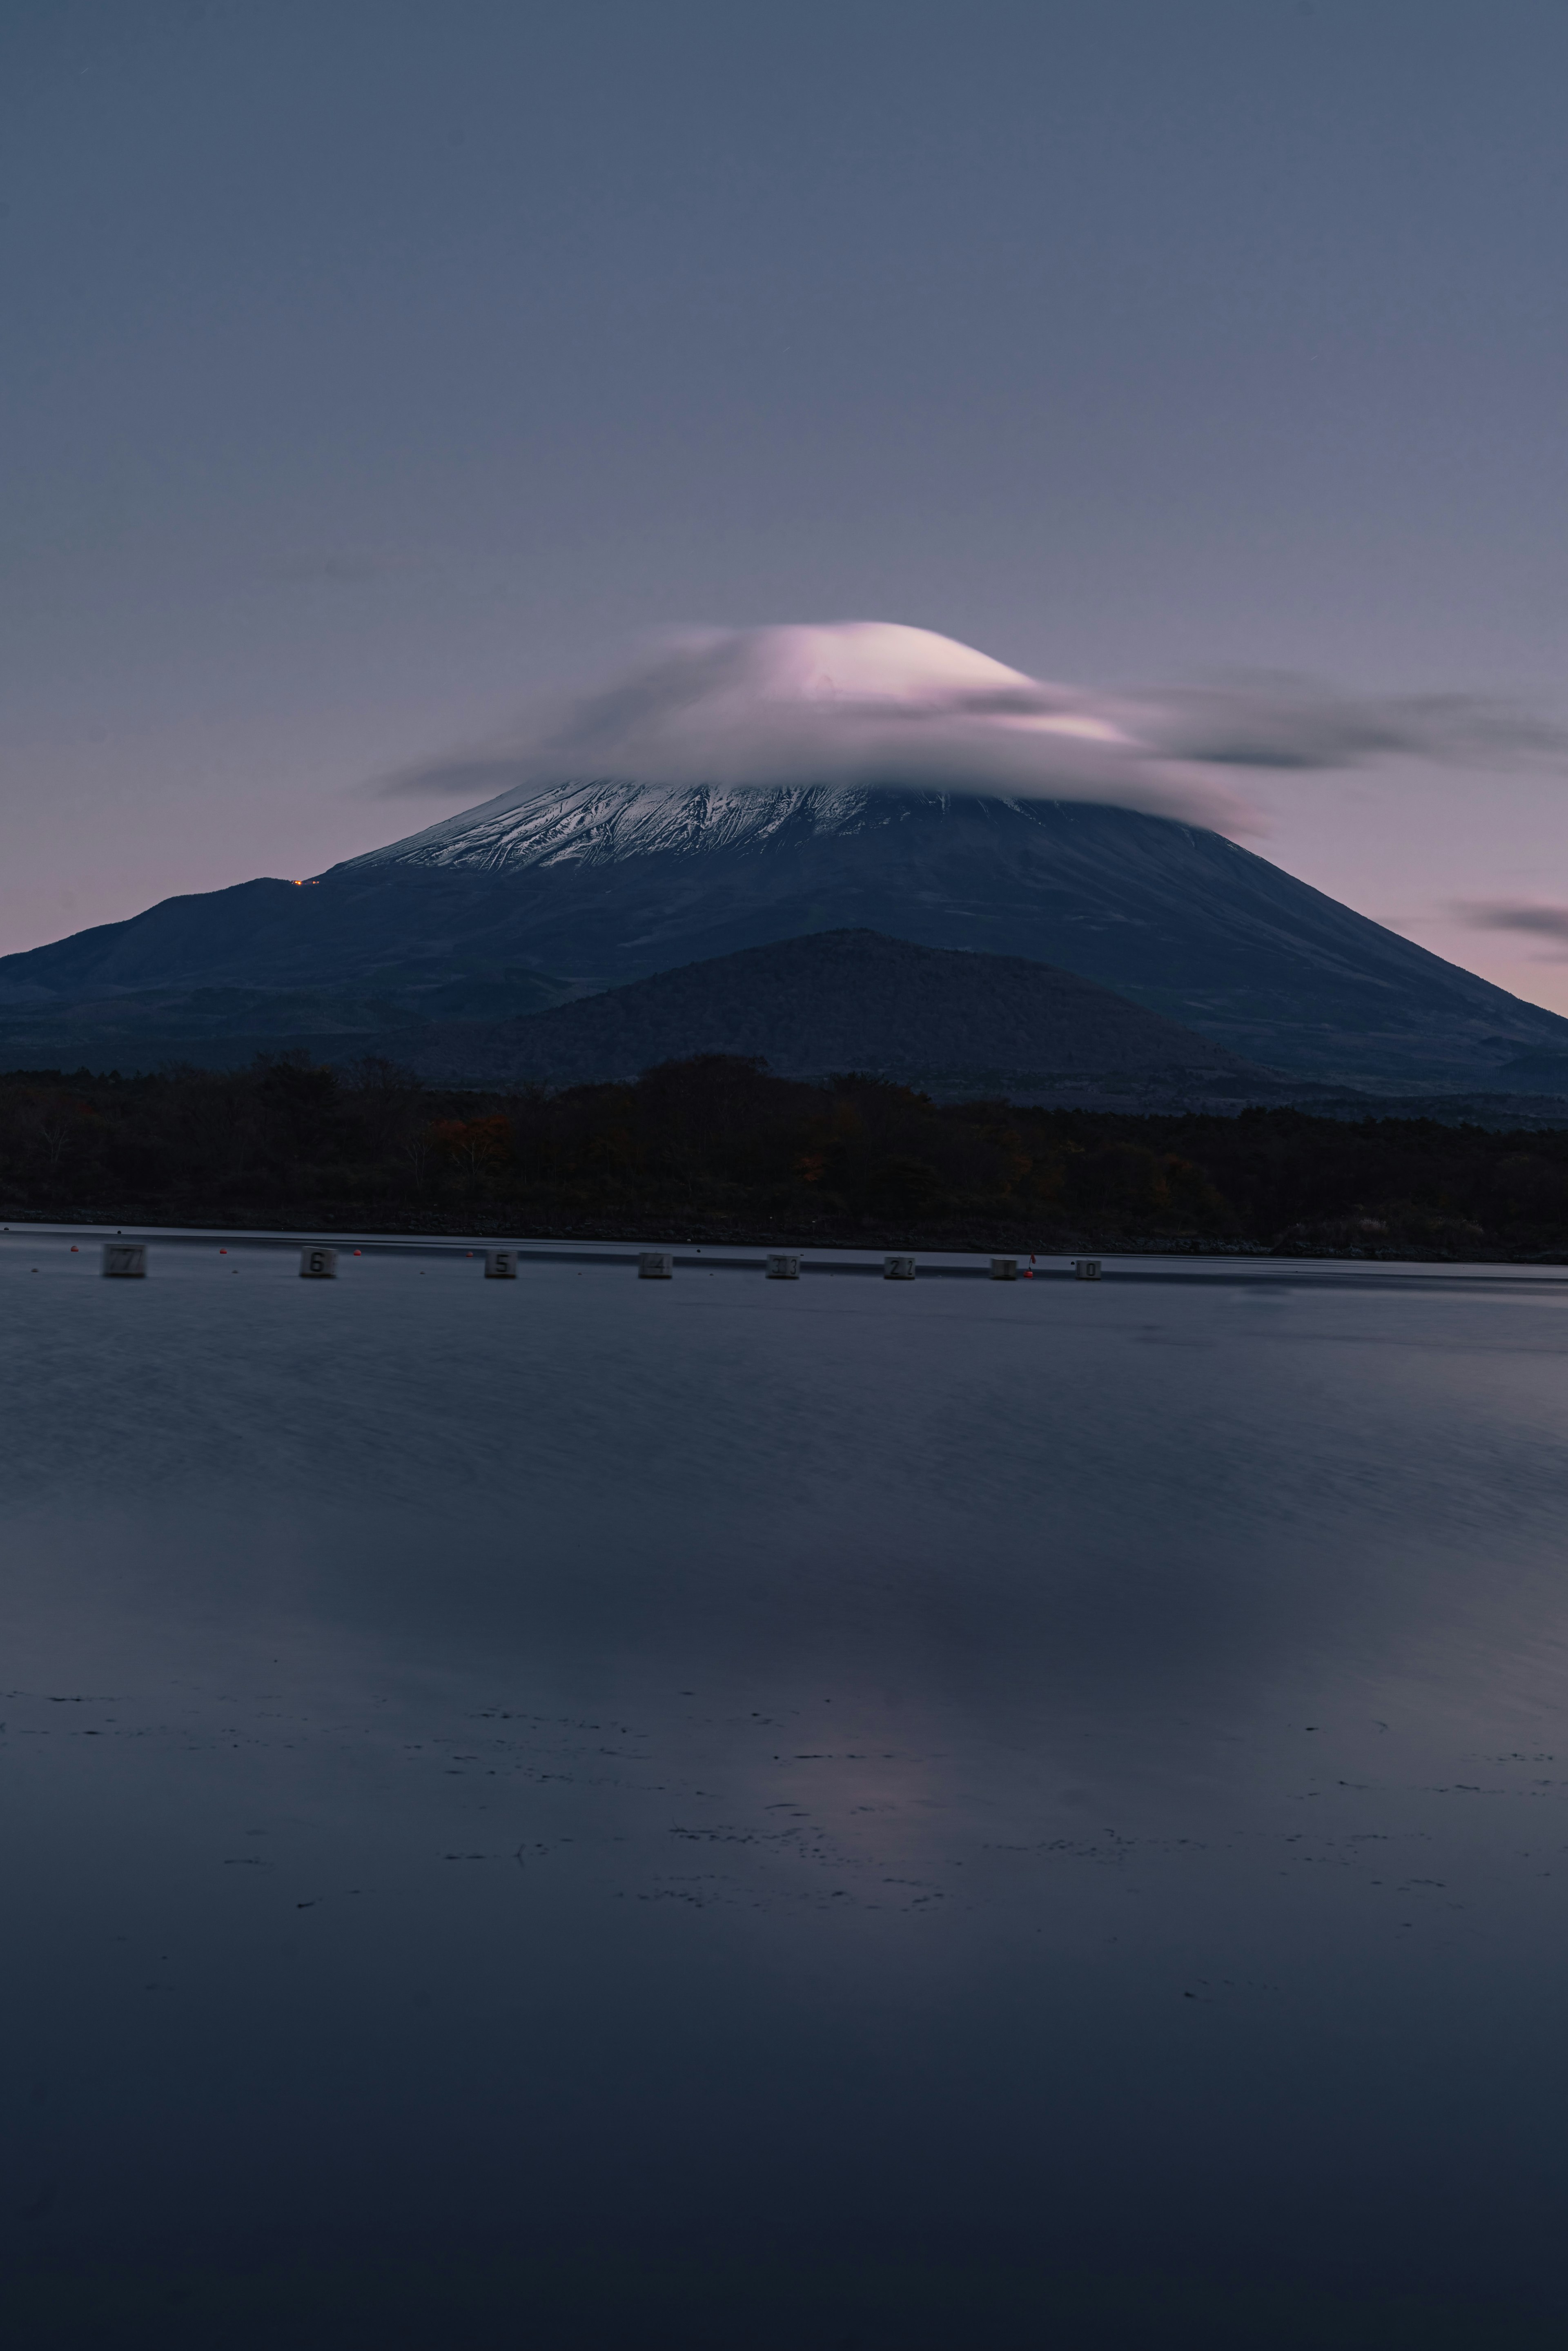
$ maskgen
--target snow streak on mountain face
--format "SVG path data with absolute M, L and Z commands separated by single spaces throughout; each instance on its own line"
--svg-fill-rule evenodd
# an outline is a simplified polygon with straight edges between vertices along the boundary
M 545 794 L 525 786 L 335 869 L 340 872 L 388 864 L 503 872 L 570 864 L 606 864 L 668 853 L 694 855 L 724 851 L 764 851 L 785 839 L 858 834 L 897 824 L 909 814 L 912 799 L 940 810 L 953 796 L 850 788 L 672 787 L 594 780 Z

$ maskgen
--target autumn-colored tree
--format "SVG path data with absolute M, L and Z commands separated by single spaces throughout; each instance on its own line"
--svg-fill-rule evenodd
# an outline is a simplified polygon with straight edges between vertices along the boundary
M 446 1120 L 436 1122 L 428 1130 L 435 1153 L 461 1173 L 470 1186 L 477 1186 L 482 1178 L 502 1166 L 513 1155 L 512 1123 L 502 1114 L 471 1120 Z

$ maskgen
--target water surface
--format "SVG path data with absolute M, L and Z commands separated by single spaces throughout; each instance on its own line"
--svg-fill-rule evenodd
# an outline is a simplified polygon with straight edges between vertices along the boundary
M 389 2263 L 664 2264 L 666 2335 L 637 2294 L 584 2340 L 771 2341 L 761 2320 L 708 2335 L 716 2274 L 837 2277 L 781 2342 L 972 2341 L 910 2278 L 1026 2280 L 1090 2297 L 1062 2342 L 1218 2342 L 1203 2296 L 1299 2299 L 1304 2342 L 1406 2297 L 1471 2314 L 1457 2342 L 1537 2341 L 1526 2314 L 1563 2311 L 1565 1813 L 1564 1290 L 1554 1278 L 1145 1264 L 1098 1284 L 802 1280 L 684 1267 L 670 1284 L 560 1262 L 488 1284 L 466 1256 L 345 1257 L 336 1283 L 301 1283 L 287 1251 L 163 1244 L 144 1283 L 105 1282 L 85 1239 L 11 1234 L 0 1241 L 7 1929 L 0 2244 L 64 2331 L 71 2278 L 387 2274 Z M 907 2294 L 898 2325 L 857 2297 L 869 2262 Z

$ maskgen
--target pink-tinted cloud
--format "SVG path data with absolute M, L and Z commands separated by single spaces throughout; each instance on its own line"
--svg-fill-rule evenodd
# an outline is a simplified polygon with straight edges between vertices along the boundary
M 1527 717 L 1462 696 L 1358 699 L 1297 679 L 1275 678 L 1114 697 L 1031 677 L 939 633 L 891 623 L 854 622 L 694 632 L 666 637 L 625 673 L 543 712 L 509 739 L 426 764 L 385 781 L 383 791 L 485 798 L 598 778 L 675 786 L 904 786 L 1113 803 L 1228 831 L 1256 830 L 1256 819 L 1237 788 L 1239 770 L 1342 768 L 1385 757 L 1511 759 L 1562 752 L 1563 739 Z
M 1553 943 L 1558 951 L 1542 954 L 1535 959 L 1554 962 L 1568 960 L 1568 907 L 1555 907 L 1529 902 L 1503 899 L 1455 901 L 1450 911 L 1469 927 L 1479 930 L 1520 934 Z

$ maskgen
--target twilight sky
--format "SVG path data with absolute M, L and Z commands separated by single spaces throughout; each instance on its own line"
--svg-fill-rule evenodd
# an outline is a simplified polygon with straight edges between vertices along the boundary
M 1102 709 L 1300 700 L 1303 678 L 1358 708 L 1476 695 L 1490 720 L 1362 766 L 1239 771 L 1249 846 L 1518 992 L 1568 1011 L 1568 755 L 1508 752 L 1511 710 L 1563 726 L 1568 425 L 1567 13 L 1557 0 L 811 0 L 779 8 L 711 0 L 6 0 L 0 13 L 0 317 L 4 317 L 0 952 L 256 873 L 303 874 L 451 811 L 452 796 L 374 789 L 486 754 L 541 693 L 617 672 L 642 630 L 872 620 L 940 632 Z

